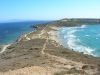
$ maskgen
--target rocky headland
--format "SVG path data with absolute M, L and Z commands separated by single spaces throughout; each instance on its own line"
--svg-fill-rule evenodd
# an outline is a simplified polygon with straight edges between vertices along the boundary
M 33 31 L 29 33 L 21 35 L 17 42 L 1 47 L 0 58 L 0 75 L 100 75 L 100 58 L 98 57 L 94 57 L 90 55 L 85 54 L 71 50 L 68 49 L 63 47 L 61 42 L 59 38 L 58 37 L 58 27 L 80 26 L 86 24 L 84 25 L 93 24 L 100 24 L 100 19 L 64 19 L 60 20 L 52 22 L 39 25 L 35 26 L 36 29 Z M 32 27 L 34 27 L 33 25 Z

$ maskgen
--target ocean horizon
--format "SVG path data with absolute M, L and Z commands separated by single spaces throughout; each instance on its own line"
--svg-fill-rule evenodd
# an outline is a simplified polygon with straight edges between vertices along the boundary
M 74 50 L 79 52 L 83 52 L 84 54 L 88 54 L 96 57 L 100 57 L 100 45 L 99 47 L 100 43 L 100 25 L 83 25 L 79 27 L 65 27 L 59 28 L 59 38 L 60 38 L 62 43 L 64 47 L 71 49 L 69 50 Z
M 0 23 L 0 45 L 8 44 L 11 43 L 16 42 L 19 37 L 23 34 L 30 32 L 34 30 L 34 28 L 29 27 L 32 25 L 40 24 L 48 22 L 51 22 L 49 21 L 23 21 L 21 22 L 12 22 Z

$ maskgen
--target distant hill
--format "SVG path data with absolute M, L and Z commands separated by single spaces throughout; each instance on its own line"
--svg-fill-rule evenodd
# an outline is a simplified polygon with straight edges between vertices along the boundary
M 100 24 L 100 19 L 96 19 L 82 18 L 73 18 L 69 19 L 65 18 L 66 19 L 63 19 L 51 22 L 43 24 L 38 24 L 41 25 L 49 25 L 61 27 L 66 26 L 68 27 L 75 26 L 87 25 L 92 24 L 90 25 L 96 24 Z

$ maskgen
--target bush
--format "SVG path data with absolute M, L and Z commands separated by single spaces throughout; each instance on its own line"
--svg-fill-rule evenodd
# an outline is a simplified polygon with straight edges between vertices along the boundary
M 69 54 L 69 52 L 65 51 L 61 52 L 64 54 Z
M 12 49 L 16 47 L 11 46 L 9 47 L 8 48 L 8 49 Z

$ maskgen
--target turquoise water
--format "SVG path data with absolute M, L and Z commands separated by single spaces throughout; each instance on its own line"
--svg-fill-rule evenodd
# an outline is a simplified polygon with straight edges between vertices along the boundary
M 60 38 L 62 42 L 64 47 L 66 47 L 70 49 L 72 49 L 76 51 L 83 52 L 86 54 L 87 54 L 100 57 L 100 25 L 83 25 L 80 27 L 69 27 L 59 28 L 59 38 Z
M 50 21 L 27 21 L 25 22 L 19 22 L 5 23 L 0 23 L 0 45 L 11 43 L 15 42 L 22 34 L 27 33 L 34 30 L 34 28 L 30 28 L 31 25 L 34 25 L 48 22 Z

